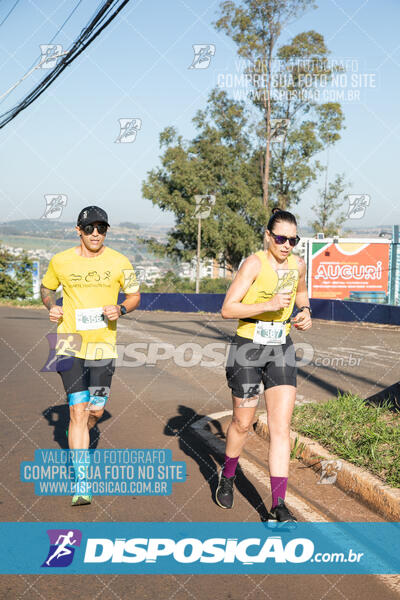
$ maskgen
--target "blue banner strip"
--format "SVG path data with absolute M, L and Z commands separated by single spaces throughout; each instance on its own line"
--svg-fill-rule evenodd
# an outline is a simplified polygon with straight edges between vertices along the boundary
M 400 523 L 298 523 L 294 529 L 288 531 L 287 526 L 271 529 L 262 523 L 222 523 L 218 522 L 194 523 L 151 523 L 141 522 L 111 523 L 107 522 L 39 523 L 0 523 L 0 574 L 118 574 L 122 573 L 147 574 L 323 574 L 400 574 Z
M 310 301 L 314 317 L 327 320 L 351 322 L 366 322 L 384 324 L 400 325 L 400 307 L 386 304 L 352 301 L 322 299 L 312 298 Z M 168 293 L 142 293 L 140 309 L 145 310 L 157 310 L 183 312 L 196 312 L 201 311 L 213 313 L 220 312 L 224 299 L 224 294 L 191 294 Z M 121 294 L 119 302 L 123 301 L 124 296 Z
M 310 298 L 310 302 L 313 313 L 313 317 L 326 320 L 352 322 L 366 322 L 383 324 L 400 325 L 400 306 L 364 302 L 337 300 Z M 156 310 L 180 312 L 197 312 L 201 311 L 219 314 L 226 294 L 165 293 L 141 293 L 140 310 Z M 117 299 L 119 304 L 124 301 L 125 295 L 120 292 Z M 62 306 L 62 299 L 58 299 L 57 304 Z
M 75 483 L 85 481 L 84 493 L 101 496 L 134 495 L 170 495 L 172 491 L 172 484 L 186 481 L 186 463 L 182 461 L 173 461 L 171 449 L 127 449 L 98 449 L 82 450 L 36 449 L 34 461 L 22 461 L 20 467 L 20 477 L 21 481 L 35 484 L 35 495 L 54 495 L 63 496 L 76 494 Z

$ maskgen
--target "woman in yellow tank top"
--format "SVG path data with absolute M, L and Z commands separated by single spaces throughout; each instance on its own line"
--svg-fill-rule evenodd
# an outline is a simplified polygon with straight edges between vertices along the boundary
M 298 241 L 296 219 L 292 213 L 275 208 L 267 226 L 266 235 L 268 246 L 267 251 L 259 251 L 244 261 L 227 293 L 221 312 L 223 318 L 234 318 L 239 319 L 236 335 L 232 342 L 226 369 L 228 384 L 232 391 L 233 407 L 233 416 L 227 432 L 225 463 L 219 475 L 216 502 L 223 508 L 231 508 L 233 504 L 233 486 L 238 459 L 253 421 L 260 393 L 264 388 L 270 440 L 269 453 L 269 465 L 272 499 L 272 505 L 269 516 L 272 526 L 276 521 L 293 523 L 297 520 L 284 503 L 288 477 L 290 454 L 290 424 L 296 396 L 296 363 L 295 350 L 290 337 L 290 318 L 295 304 L 300 311 L 292 321 L 297 330 L 305 331 L 311 327 L 311 313 L 305 277 L 306 265 L 302 259 L 290 253 Z

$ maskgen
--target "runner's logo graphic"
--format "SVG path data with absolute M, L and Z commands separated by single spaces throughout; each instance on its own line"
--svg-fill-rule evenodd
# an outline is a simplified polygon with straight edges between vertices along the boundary
M 215 55 L 216 47 L 214 44 L 193 44 L 194 57 L 189 69 L 206 69 L 209 65 L 212 57 Z
M 142 120 L 139 118 L 125 118 L 119 119 L 120 129 L 120 133 L 114 143 L 131 143 L 135 141 L 137 133 L 142 127 Z
M 342 467 L 342 462 L 339 460 L 321 460 L 321 471 L 320 480 L 316 483 L 321 484 L 335 484 L 338 474 Z
M 131 293 L 133 293 L 137 292 L 139 287 L 135 272 L 133 269 L 123 269 L 124 279 L 124 284 L 123 288 L 124 292 Z
M 348 210 L 346 216 L 347 219 L 360 219 L 364 216 L 366 209 L 370 204 L 370 196 L 367 194 L 350 194 L 347 196 L 349 204 Z
M 277 119 L 270 119 L 271 131 L 271 143 L 282 143 L 284 140 L 287 134 L 290 122 L 290 119 L 277 118 Z
M 242 386 L 244 396 L 240 403 L 239 402 L 239 407 L 253 407 L 258 405 L 259 397 L 260 392 L 261 394 L 261 389 L 260 384 L 256 383 L 243 383 Z
M 196 206 L 193 216 L 200 219 L 205 219 L 209 217 L 211 212 L 212 207 L 215 205 L 215 201 L 216 199 L 214 195 L 195 195 Z
M 146 272 L 145 268 L 141 267 L 136 267 L 135 273 L 137 282 L 143 283 L 146 279 Z
M 89 386 L 89 391 L 90 397 L 88 405 L 86 410 L 99 410 L 103 409 L 105 405 L 110 394 L 110 386 Z
M 249 398 L 253 396 L 258 395 L 260 392 L 260 385 L 257 383 L 243 383 L 242 386 L 246 397 Z
M 57 61 L 59 57 L 63 55 L 62 45 L 56 44 L 40 44 L 41 53 L 41 57 L 39 65 L 40 69 L 53 69 L 57 65 Z
M 298 281 L 298 271 L 295 269 L 277 269 L 278 282 L 274 291 L 274 294 L 281 293 L 292 293 L 297 285 Z
M 49 345 L 49 353 L 45 363 L 40 372 L 45 372 L 68 371 L 72 366 L 73 362 L 73 358 L 80 349 L 82 344 L 82 339 L 80 334 L 63 334 L 51 333 L 46 335 Z M 59 350 L 60 355 L 56 354 Z
M 77 529 L 52 529 L 47 531 L 48 537 L 49 535 L 50 546 L 48 554 L 44 562 L 40 567 L 67 567 L 72 563 L 75 551 L 75 548 L 80 546 L 82 538 L 82 532 Z
M 44 196 L 46 204 L 45 210 L 40 219 L 57 219 L 61 216 L 63 209 L 67 203 L 67 196 L 64 194 L 47 194 Z

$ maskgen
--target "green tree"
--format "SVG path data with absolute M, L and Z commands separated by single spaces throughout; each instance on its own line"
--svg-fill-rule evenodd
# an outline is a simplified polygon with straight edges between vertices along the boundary
M 223 258 L 235 271 L 243 258 L 262 246 L 264 230 L 271 208 L 275 205 L 288 209 L 298 204 L 302 195 L 324 170 L 317 155 L 339 139 L 344 117 L 339 103 L 318 103 L 319 84 L 330 79 L 335 74 L 328 66 L 328 51 L 322 35 L 314 31 L 300 33 L 284 45 L 277 46 L 283 27 L 314 4 L 309 0 L 245 0 L 240 6 L 231 1 L 221 2 L 221 16 L 214 25 L 236 41 L 239 56 L 249 62 L 245 73 L 250 76 L 252 90 L 248 102 L 239 102 L 230 98 L 224 90 L 212 90 L 205 109 L 198 112 L 193 120 L 198 133 L 193 140 L 185 141 L 174 127 L 168 127 L 160 133 L 161 166 L 150 171 L 142 187 L 143 195 L 163 210 L 174 212 L 177 226 L 169 233 L 167 244 L 163 245 L 156 240 L 148 241 L 152 250 L 181 260 L 191 260 L 196 250 L 198 220 L 194 218 L 194 195 L 215 194 L 216 202 L 210 217 L 202 222 L 202 258 Z M 282 118 L 287 125 L 278 143 L 277 132 Z M 276 74 L 281 72 L 285 77 L 276 81 Z
M 229 287 L 232 282 L 231 280 L 223 278 L 218 278 L 214 279 L 210 278 L 205 278 L 201 280 L 201 287 L 202 293 L 221 293 L 225 294 Z
M 248 118 L 243 105 L 229 98 L 223 90 L 212 90 L 205 109 L 199 111 L 192 120 L 198 132 L 194 140 L 184 141 L 174 127 L 168 127 L 160 133 L 160 145 L 164 152 L 161 158 L 161 166 L 150 171 L 142 187 L 143 195 L 162 209 L 174 212 L 177 223 L 168 235 L 167 244 L 163 245 L 153 239 L 149 243 L 151 250 L 182 260 L 190 261 L 196 252 L 198 219 L 194 217 L 195 207 L 195 195 L 215 194 L 217 200 L 209 218 L 202 220 L 202 258 L 223 258 L 235 271 L 243 257 L 260 248 L 266 217 L 262 204 L 261 182 L 258 171 L 254 171 Z
M 336 213 L 343 207 L 343 201 L 341 197 L 346 187 L 343 175 L 336 175 L 334 181 L 326 185 L 324 189 L 319 190 L 319 201 L 312 207 L 316 218 L 310 224 L 315 234 L 321 232 L 327 237 L 338 235 L 341 226 L 346 219 L 346 213 Z
M 194 283 L 187 278 L 181 279 L 177 274 L 172 271 L 168 271 L 164 276 L 155 280 L 153 285 L 144 284 L 146 283 L 141 284 L 141 292 L 158 292 L 162 293 L 181 292 L 190 292 L 194 291 Z
M 221 16 L 215 24 L 217 29 L 226 33 L 237 44 L 239 56 L 247 61 L 246 73 L 251 85 L 249 99 L 258 110 L 259 118 L 256 126 L 257 144 L 254 154 L 254 167 L 259 169 L 262 182 L 262 194 L 264 207 L 268 210 L 274 205 L 287 209 L 298 203 L 302 194 L 317 177 L 322 168 L 316 157 L 324 148 L 329 138 L 331 144 L 340 138 L 339 133 L 343 123 L 343 115 L 339 103 L 319 104 L 319 86 L 329 81 L 334 73 L 328 66 L 328 51 L 322 35 L 314 31 L 303 32 L 297 35 L 288 43 L 278 47 L 278 41 L 284 27 L 314 5 L 313 0 L 245 0 L 240 6 L 231 1 L 221 2 Z M 282 118 L 287 126 L 283 128 L 282 141 L 277 142 L 277 129 Z
M 26 254 L 16 257 L 5 250 L 0 248 L 0 298 L 5 299 L 26 299 L 32 297 L 32 263 L 28 258 Z
M 143 284 L 141 286 L 141 292 L 173 293 L 171 292 L 194 293 L 195 291 L 195 282 L 190 280 L 187 278 L 181 278 L 172 271 L 168 271 L 162 278 L 156 279 L 153 285 Z M 201 281 L 201 285 L 202 293 L 226 293 L 227 290 L 231 282 L 229 279 L 219 278 L 215 279 L 209 278 L 203 278 Z

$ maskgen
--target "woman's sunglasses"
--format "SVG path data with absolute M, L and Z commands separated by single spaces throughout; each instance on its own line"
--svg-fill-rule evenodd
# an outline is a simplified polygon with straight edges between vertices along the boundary
M 294 247 L 299 243 L 300 239 L 300 237 L 298 236 L 290 238 L 282 235 L 277 235 L 272 232 L 269 233 L 273 236 L 275 242 L 279 245 L 282 245 L 286 243 L 286 241 L 289 241 L 290 246 Z
M 106 233 L 107 229 L 107 225 L 105 224 L 98 224 L 96 225 L 89 224 L 81 228 L 81 230 L 86 234 L 84 235 L 89 235 L 93 233 L 94 229 L 97 229 L 97 231 L 100 235 L 104 235 Z

